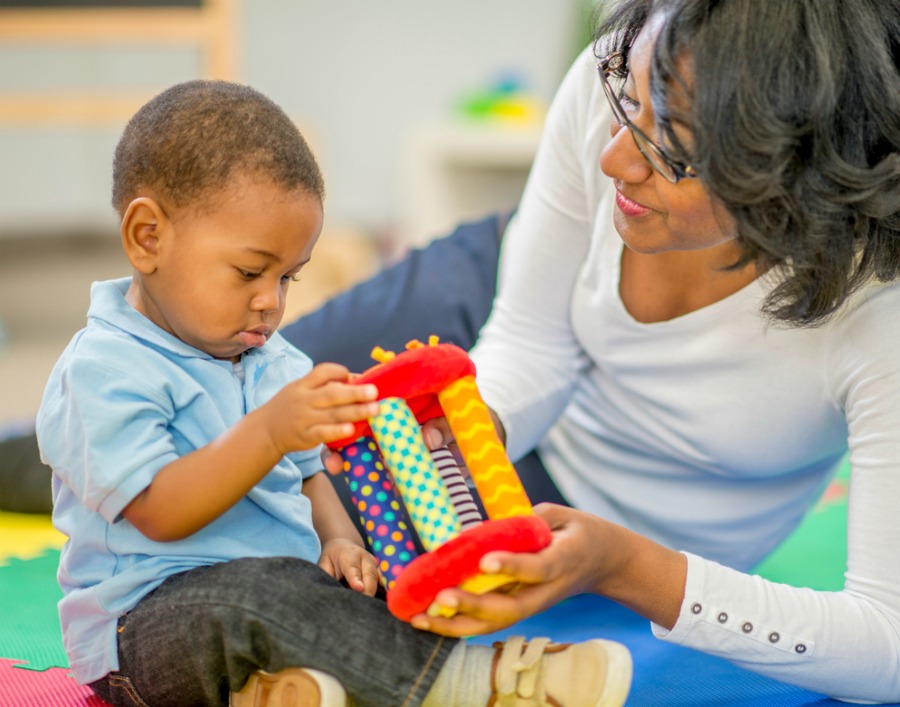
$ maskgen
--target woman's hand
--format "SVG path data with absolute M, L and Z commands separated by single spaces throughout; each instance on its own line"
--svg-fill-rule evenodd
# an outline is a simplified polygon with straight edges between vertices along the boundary
M 379 586 L 378 560 L 360 546 L 347 539 L 341 538 L 336 538 L 327 542 L 323 547 L 318 566 L 337 580 L 344 579 L 350 588 L 370 596 L 374 596 Z
M 452 618 L 432 617 L 421 613 L 410 621 L 414 627 L 449 636 L 461 636 L 487 633 L 499 630 L 550 607 L 567 597 L 592 589 L 596 570 L 591 559 L 602 553 L 603 541 L 593 521 L 600 519 L 570 508 L 549 504 L 535 506 L 535 513 L 548 522 L 553 534 L 551 545 L 537 553 L 517 553 L 495 552 L 485 554 L 480 563 L 480 570 L 487 575 L 501 573 L 513 577 L 518 583 L 511 591 L 474 595 L 455 588 L 441 591 L 435 598 L 439 605 L 458 612 Z
M 537 553 L 488 553 L 481 559 L 480 568 L 486 574 L 502 573 L 510 576 L 518 582 L 510 592 L 492 592 L 478 596 L 454 588 L 444 590 L 435 598 L 439 605 L 457 611 L 450 619 L 419 614 L 410 621 L 414 627 L 449 636 L 463 636 L 494 632 L 549 608 L 567 597 L 586 592 L 607 596 L 670 629 L 676 620 L 683 596 L 686 561 L 680 554 L 662 547 L 617 525 L 582 511 L 552 504 L 542 504 L 535 507 L 535 513 L 548 522 L 552 531 L 551 545 Z

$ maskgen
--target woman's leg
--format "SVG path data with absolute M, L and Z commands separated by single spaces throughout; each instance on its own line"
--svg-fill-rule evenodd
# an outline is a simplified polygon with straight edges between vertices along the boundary
M 567 506 L 572 505 L 564 497 L 555 484 L 537 452 L 533 450 L 513 464 L 529 498 L 533 504 L 545 502 L 554 503 Z
M 417 706 L 424 698 L 457 641 L 414 629 L 389 614 L 384 603 L 345 588 L 313 564 L 294 558 L 248 558 L 201 568 L 170 578 L 119 621 L 120 670 L 91 687 L 102 697 L 116 705 L 134 705 L 134 694 L 147 704 L 227 704 L 230 692 L 238 692 L 253 672 L 259 669 L 274 673 L 289 667 L 311 668 L 335 676 L 358 705 Z
M 323 304 L 321 308 L 283 327 L 280 331 L 289 341 L 316 361 L 330 361 L 344 364 L 353 371 L 362 371 L 374 364 L 369 352 L 377 345 L 386 350 L 402 351 L 408 341 L 415 339 L 426 341 L 431 334 L 467 350 L 471 348 L 490 311 L 496 288 L 500 241 L 506 222 L 505 217 L 495 215 L 480 221 L 461 225 L 452 234 L 432 242 L 424 248 L 412 251 L 399 262 Z
M 52 501 L 50 480 L 51 474 L 50 469 L 41 462 L 37 440 L 34 431 L 34 421 L 32 419 L 8 423 L 0 429 L 0 511 L 8 511 L 22 513 L 49 513 L 52 509 Z

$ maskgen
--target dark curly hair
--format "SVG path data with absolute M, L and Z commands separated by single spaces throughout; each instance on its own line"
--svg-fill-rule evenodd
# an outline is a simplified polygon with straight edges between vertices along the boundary
M 763 309 L 775 321 L 808 327 L 826 321 L 860 285 L 873 279 L 888 282 L 900 276 L 900 5 L 892 0 L 626 0 L 607 8 L 598 29 L 595 52 L 626 51 L 651 15 L 664 15 L 651 66 L 651 95 L 658 128 L 674 158 L 694 165 L 706 186 L 734 217 L 742 256 L 735 268 L 754 261 L 776 281 Z M 686 146 L 671 127 L 677 119 L 689 125 L 693 144 Z
M 115 150 L 113 165 L 112 204 L 121 217 L 131 200 L 146 190 L 165 205 L 177 208 L 198 205 L 222 189 L 237 171 L 263 174 L 286 189 L 300 189 L 324 199 L 324 182 L 315 158 L 296 126 L 279 106 L 256 90 L 244 85 L 223 81 L 197 80 L 178 84 L 164 91 L 145 104 L 128 122 Z

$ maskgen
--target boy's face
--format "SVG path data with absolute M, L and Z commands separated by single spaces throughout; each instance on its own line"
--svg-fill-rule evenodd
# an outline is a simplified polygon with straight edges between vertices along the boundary
M 186 343 L 217 358 L 236 361 L 247 349 L 262 346 L 277 328 L 283 316 L 288 286 L 308 261 L 322 228 L 323 212 L 319 198 L 302 190 L 288 191 L 266 179 L 237 179 L 216 199 L 211 209 L 183 209 L 158 223 L 153 271 L 135 276 L 127 300 L 153 322 Z

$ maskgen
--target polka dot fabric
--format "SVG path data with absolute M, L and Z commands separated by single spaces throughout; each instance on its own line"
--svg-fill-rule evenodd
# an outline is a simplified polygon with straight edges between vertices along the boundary
M 379 567 L 385 587 L 390 591 L 398 575 L 417 554 L 415 546 L 400 498 L 389 474 L 386 470 L 375 441 L 369 437 L 365 437 L 344 449 L 344 476 L 349 486 L 351 498 L 365 528 L 374 554 L 379 561 Z

